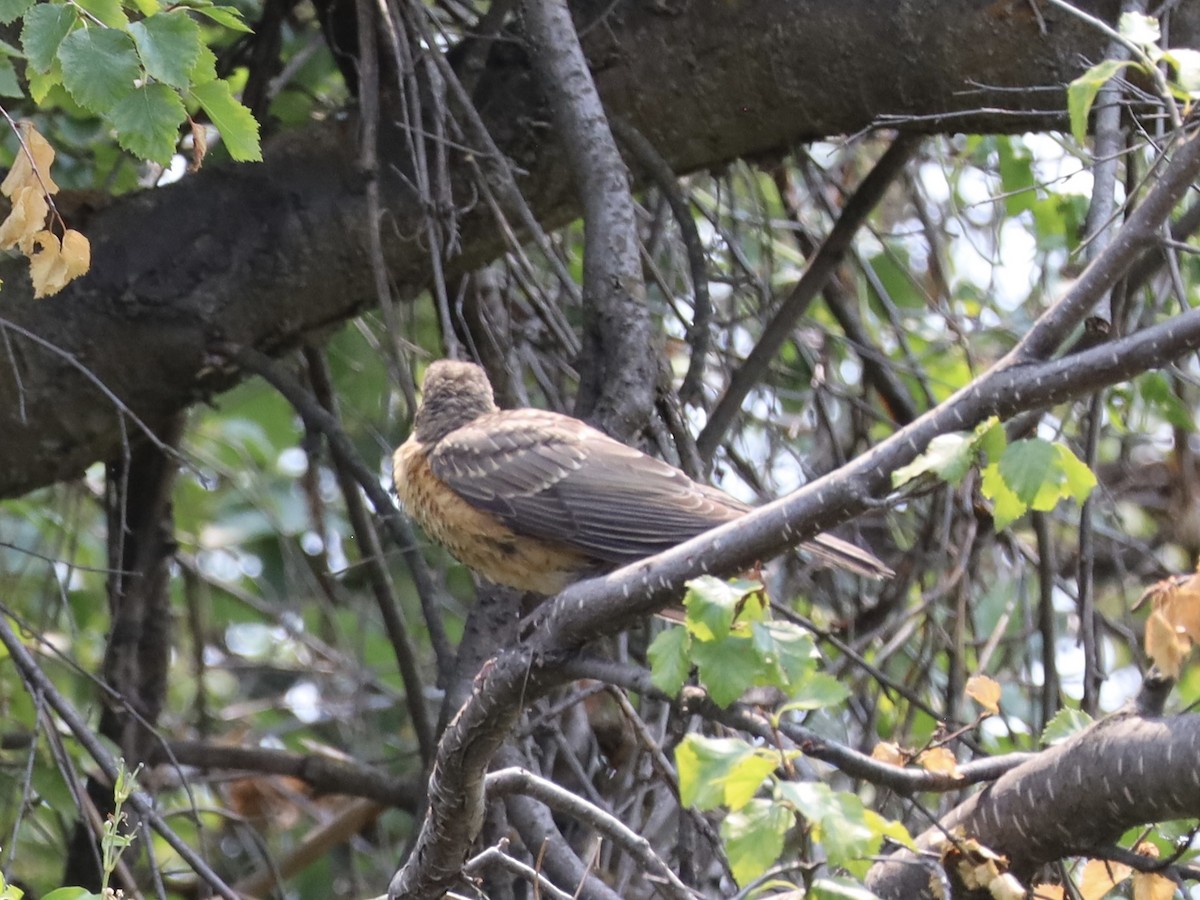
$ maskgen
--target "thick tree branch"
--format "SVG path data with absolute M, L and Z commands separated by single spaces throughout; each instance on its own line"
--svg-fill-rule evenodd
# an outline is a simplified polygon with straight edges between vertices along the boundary
M 1192 310 L 1120 340 L 1054 360 L 1030 361 L 1020 345 L 981 377 L 862 456 L 791 495 L 673 549 L 605 576 L 573 585 L 533 614 L 524 643 L 500 655 L 475 683 L 473 693 L 444 734 L 431 787 L 431 806 L 414 854 L 393 880 L 389 896 L 434 897 L 454 883 L 482 819 L 482 773 L 525 703 L 564 677 L 556 666 L 589 641 L 617 631 L 665 605 L 681 591 L 686 580 L 702 572 L 724 573 L 746 568 L 867 509 L 890 490 L 891 473 L 916 458 L 936 435 L 971 428 L 991 415 L 1003 417 L 1069 399 L 1164 364 L 1200 346 L 1200 310 Z M 1094 293 L 1090 299 L 1072 297 L 1078 313 L 1085 312 L 1137 258 L 1125 252 L 1124 232 L 1155 228 L 1162 223 L 1130 218 L 1107 252 L 1090 267 L 1103 274 L 1087 279 Z M 1175 192 L 1176 201 L 1200 167 L 1200 155 L 1190 152 L 1200 141 L 1197 136 L 1178 154 L 1154 191 Z M 1054 305 L 1043 317 L 1063 324 L 1062 303 Z M 1108 257 L 1124 254 L 1120 265 L 1107 263 Z M 1164 220 L 1172 205 L 1157 204 Z M 1034 331 L 1051 332 L 1040 319 Z
M 1115 840 L 1125 829 L 1145 823 L 1200 815 L 1200 772 L 1193 763 L 1200 749 L 1200 716 L 1188 715 L 1165 718 L 1145 718 L 1128 713 L 1106 718 L 1068 741 L 1042 752 L 970 798 L 917 840 L 923 850 L 936 846 L 946 830 L 958 829 L 991 849 L 1008 856 L 1013 873 L 1023 878 L 1043 863 Z M 928 898 L 929 868 L 915 864 L 913 856 L 906 850 L 872 868 L 867 885 L 882 898 Z
M 652 330 L 641 272 L 636 219 L 628 172 L 621 157 L 576 32 L 566 0 L 524 0 L 523 11 L 536 64 L 578 190 L 584 214 L 585 237 L 583 267 L 584 335 L 581 382 L 576 413 L 600 422 L 615 435 L 628 441 L 644 427 L 653 405 L 656 362 L 652 348 Z
M 333 119 L 305 131 L 288 133 L 268 149 L 264 165 L 205 170 L 179 184 L 122 199 L 90 222 L 94 271 L 45 303 L 26 300 L 23 276 L 6 272 L 3 317 L 61 350 L 55 354 L 9 329 L 0 374 L 0 497 L 78 475 L 93 460 L 110 458 L 120 443 L 120 413 L 74 361 L 151 426 L 198 399 L 229 386 L 237 375 L 210 369 L 204 349 L 213 336 L 275 353 L 376 303 L 375 283 L 367 255 L 371 226 L 353 122 Z M 583 43 L 605 106 L 644 134 L 678 173 L 781 149 L 815 137 L 858 131 L 890 114 L 914 130 L 1024 130 L 1064 124 L 1062 85 L 1103 52 L 1104 38 L 1071 16 L 1047 9 L 1045 34 L 1025 3 L 993 7 L 957 0 L 885 5 L 866 0 L 838 4 L 801 0 L 784 9 L 766 0 L 731 6 L 718 0 L 691 0 L 684 16 L 667 15 L 655 4 L 578 3 L 576 18 L 604 25 L 587 31 Z M 561 147 L 535 125 L 542 119 L 528 72 L 509 53 L 490 60 L 479 80 L 475 103 L 498 148 L 528 174 L 519 182 L 533 212 L 549 228 L 578 216 L 580 207 L 564 176 Z M 382 248 L 392 279 L 409 298 L 430 279 L 427 251 L 398 235 L 421 233 L 421 202 L 384 165 L 379 193 L 392 223 Z M 461 255 L 446 261 L 447 279 L 472 271 L 503 246 L 486 210 L 476 208 L 461 219 Z M 1171 37 L 1184 46 L 1200 39 L 1200 8 L 1188 3 L 1173 12 Z M 449 176 L 465 197 L 477 161 L 485 169 L 495 161 L 485 152 L 472 159 L 454 158 Z M 402 164 L 402 136 L 381 127 L 380 161 Z M 1081 6 L 1112 22 L 1117 2 L 1094 0 Z

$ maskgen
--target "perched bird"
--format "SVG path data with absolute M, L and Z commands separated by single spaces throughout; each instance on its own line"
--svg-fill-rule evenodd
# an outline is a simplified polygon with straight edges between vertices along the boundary
M 746 514 L 752 508 L 721 491 L 694 481 L 679 469 L 619 442 L 571 416 L 535 409 L 499 410 L 483 369 L 466 362 L 438 361 L 428 367 L 411 437 L 394 452 L 394 486 L 409 515 L 465 565 L 495 583 L 550 596 L 573 581 L 645 558 Z M 824 562 L 875 579 L 894 573 L 872 554 L 836 537 L 821 534 L 800 546 Z

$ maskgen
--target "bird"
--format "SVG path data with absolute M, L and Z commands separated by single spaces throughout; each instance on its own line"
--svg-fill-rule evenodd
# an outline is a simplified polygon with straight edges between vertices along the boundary
M 716 488 L 695 481 L 679 469 L 612 438 L 574 417 L 539 409 L 498 409 L 485 370 L 470 362 L 439 359 L 428 366 L 411 434 L 393 455 L 393 488 L 409 516 L 464 565 L 492 583 L 546 596 L 556 595 L 571 583 L 641 560 L 747 514 L 753 507 Z M 826 564 L 877 580 L 895 574 L 869 551 L 831 535 L 819 534 L 799 546 Z

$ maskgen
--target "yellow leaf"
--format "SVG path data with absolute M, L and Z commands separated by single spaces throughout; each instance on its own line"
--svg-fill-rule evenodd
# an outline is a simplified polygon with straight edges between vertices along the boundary
M 1078 882 L 1078 891 L 1083 900 L 1101 900 L 1119 884 L 1128 878 L 1132 870 L 1129 866 L 1109 861 L 1099 860 L 1089 860 L 1084 867 Z
M 993 900 L 1024 900 L 1026 893 L 1024 887 L 1017 878 L 1010 873 L 1005 873 L 998 876 L 988 883 L 988 890 Z
M 922 752 L 917 759 L 918 764 L 931 773 L 958 777 L 957 762 L 952 752 L 944 747 L 936 747 Z
M 871 753 L 871 758 L 888 764 L 902 767 L 906 765 L 907 761 L 907 757 L 896 743 L 890 742 L 879 742 L 874 747 Z
M 1060 885 L 1045 883 L 1040 883 L 1033 886 L 1032 895 L 1033 900 L 1065 900 L 1064 888 Z
M 0 248 L 5 249 L 18 245 L 24 253 L 28 254 L 33 238 L 44 226 L 49 208 L 40 188 L 27 186 L 20 189 L 14 199 L 12 209 L 9 215 L 0 226 Z
M 35 237 L 33 251 L 30 255 L 30 267 L 35 299 L 57 293 L 66 283 L 66 265 L 62 257 L 60 240 L 51 231 L 41 231 Z
M 1158 873 L 1148 872 L 1139 872 L 1134 874 L 1132 879 L 1133 893 L 1133 900 L 1169 900 L 1175 895 L 1176 885 L 1174 881 Z M 1144 841 L 1134 846 L 1134 852 L 1141 855 L 1157 859 L 1159 855 L 1158 847 L 1152 843 Z
M 66 268 L 66 281 L 70 281 L 86 273 L 90 268 L 90 243 L 87 237 L 75 230 L 69 228 L 64 234 L 62 241 L 62 255 Z
M 1194 574 L 1188 577 L 1173 580 L 1169 588 L 1158 593 L 1154 598 L 1154 608 L 1160 611 L 1172 626 L 1188 635 L 1193 642 L 1200 642 L 1200 575 Z
M 998 714 L 1001 689 L 999 683 L 989 677 L 981 675 L 975 675 L 968 679 L 965 689 L 966 695 L 976 701 L 988 714 L 993 715 Z
M 1160 609 L 1154 609 L 1148 618 L 1145 629 L 1144 644 L 1147 655 L 1167 677 L 1176 678 L 1180 675 L 1183 660 L 1192 646 L 1187 636 L 1177 631 Z
M 21 144 L 12 167 L 0 186 L 0 193 L 12 198 L 22 187 L 36 187 L 40 192 L 50 195 L 57 193 L 59 189 L 50 176 L 50 168 L 56 153 L 53 148 L 28 120 L 23 120 L 17 124 L 17 131 Z

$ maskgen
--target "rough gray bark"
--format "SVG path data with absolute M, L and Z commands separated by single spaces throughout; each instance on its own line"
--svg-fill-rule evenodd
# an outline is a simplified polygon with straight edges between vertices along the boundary
M 1141 824 L 1200 815 L 1200 770 L 1194 765 L 1200 743 L 1200 719 L 1195 714 L 1157 719 L 1123 713 L 1103 720 L 1073 738 L 1033 757 L 963 803 L 917 841 L 923 851 L 936 846 L 947 831 L 969 835 L 985 846 L 1008 857 L 1013 873 L 1024 879 L 1044 863 L 1113 842 L 1123 831 Z M 871 869 L 867 885 L 884 900 L 932 897 L 929 886 L 932 859 L 919 864 L 910 851 L 902 851 Z
M 93 460 L 111 458 L 140 423 L 151 429 L 180 409 L 231 384 L 237 373 L 212 371 L 204 349 L 216 339 L 279 353 L 369 307 L 375 295 L 366 253 L 368 220 L 352 121 L 331 121 L 275 140 L 263 165 L 207 170 L 175 186 L 123 199 L 90 221 L 94 272 L 53 299 L 34 303 L 19 278 L 9 274 L 0 308 L 0 496 L 11 496 L 79 474 Z M 923 131 L 1017 131 L 1064 125 L 1062 85 L 1103 52 L 1103 37 L 1050 9 L 1043 10 L 1045 33 L 1025 0 L 984 4 L 963 0 L 879 4 L 871 0 L 725 3 L 721 0 L 688 0 L 679 5 L 580 3 L 574 7 L 605 106 L 643 133 L 676 171 L 685 172 L 742 157 L 777 153 L 800 141 L 906 120 L 905 127 Z M 580 213 L 559 148 L 547 139 L 535 86 L 523 56 L 501 41 L 477 80 L 476 102 L 501 151 L 527 173 L 520 183 L 536 215 L 551 227 Z M 396 180 L 383 185 L 383 200 L 397 228 L 385 231 L 385 254 L 395 280 L 413 296 L 429 276 L 424 249 L 395 235 L 418 233 L 421 209 Z M 454 278 L 493 257 L 501 244 L 485 213 L 479 206 L 462 220 L 462 255 L 445 262 L 447 275 Z M 1177 44 L 1196 44 L 1200 38 L 1200 8 L 1188 3 L 1175 10 L 1171 33 Z M 385 137 L 380 159 L 399 166 L 401 142 Z M 1080 5 L 1111 20 L 1118 3 L 1095 0 Z M 464 185 L 468 168 L 456 159 L 451 178 Z

